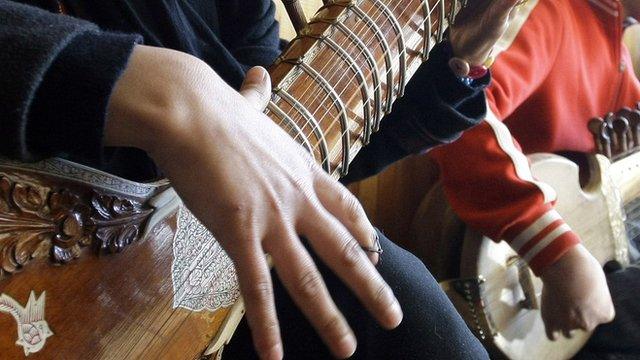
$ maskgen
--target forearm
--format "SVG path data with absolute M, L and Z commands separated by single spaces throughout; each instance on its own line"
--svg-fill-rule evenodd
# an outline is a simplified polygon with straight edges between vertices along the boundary
M 206 102 L 215 102 L 216 86 L 226 86 L 213 70 L 204 62 L 188 54 L 172 50 L 141 45 L 137 45 L 133 51 L 126 69 L 115 85 L 108 104 L 104 136 L 104 146 L 135 147 L 150 153 L 156 152 L 170 145 L 177 147 L 183 146 L 180 142 L 188 138 L 197 122 L 202 121 L 205 110 L 213 108 Z
M 489 115 L 486 121 L 462 135 L 455 143 L 435 149 L 430 155 L 438 164 L 442 185 L 448 200 L 456 214 L 468 225 L 477 231 L 497 241 L 504 240 L 529 264 L 537 275 L 555 261 L 580 240 L 562 219 L 560 215 L 552 206 L 557 197 L 555 190 L 549 185 L 536 179 L 525 155 L 520 151 L 517 141 L 512 137 L 506 126 Z
M 66 16 L 53 14 L 34 7 L 22 5 L 8 1 L 0 1 L 0 44 L 4 48 L 0 55 L 0 88 L 4 92 L 0 99 L 0 110 L 4 115 L 0 123 L 0 129 L 5 137 L 0 147 L 0 152 L 4 155 L 26 161 L 32 161 L 51 156 L 64 156 L 95 166 L 100 162 L 102 151 L 101 141 L 106 103 L 114 83 L 125 66 L 133 45 L 139 40 L 138 36 L 103 32 L 91 23 Z
M 480 79 L 473 81 L 472 85 L 468 85 L 455 75 L 448 66 L 448 61 L 452 56 L 451 46 L 447 42 L 443 42 L 435 47 L 431 53 L 429 60 L 420 67 L 407 85 L 405 96 L 397 100 L 394 104 L 393 111 L 384 118 L 385 123 L 383 135 L 393 139 L 407 154 L 423 152 L 437 145 L 449 143 L 458 138 L 462 132 L 481 122 L 486 114 L 486 102 L 483 89 L 490 83 L 490 74 Z

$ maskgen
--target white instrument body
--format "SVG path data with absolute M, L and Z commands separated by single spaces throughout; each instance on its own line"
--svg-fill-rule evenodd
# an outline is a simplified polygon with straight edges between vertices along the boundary
M 486 344 L 500 355 L 513 360 L 535 359 L 558 360 L 571 358 L 582 348 L 591 334 L 584 332 L 575 332 L 570 340 L 563 337 L 553 342 L 547 339 L 538 304 L 543 284 L 526 265 L 518 267 L 517 255 L 504 240 L 498 243 L 467 229 L 463 243 L 460 265 L 461 279 L 484 279 L 478 290 L 479 301 L 474 305 L 467 292 L 466 300 L 461 301 L 460 291 L 456 292 L 449 282 L 442 285 L 476 334 L 480 333 Z M 578 165 L 564 157 L 548 154 L 536 154 L 529 157 L 534 177 L 552 186 L 558 194 L 556 208 L 571 228 L 581 237 L 584 246 L 603 264 L 614 259 L 625 265 L 628 261 L 628 242 L 625 234 L 623 204 L 619 189 L 625 185 L 630 170 L 639 168 L 628 164 L 632 162 L 638 163 L 638 156 L 631 156 L 625 165 L 616 163 L 612 164 L 602 155 L 589 156 L 590 181 L 583 189 L 580 185 Z M 535 306 L 522 306 L 527 296 L 534 297 Z

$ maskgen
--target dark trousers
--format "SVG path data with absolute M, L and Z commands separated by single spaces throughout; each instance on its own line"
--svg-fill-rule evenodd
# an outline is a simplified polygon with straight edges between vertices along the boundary
M 616 311 L 616 317 L 613 322 L 599 326 L 584 349 L 576 358 L 582 360 L 635 360 L 640 359 L 640 263 L 606 275 Z
M 399 359 L 489 359 L 486 351 L 468 328 L 438 284 L 419 259 L 396 245 L 380 234 L 381 245 L 384 251 L 376 268 L 392 288 L 400 303 L 404 312 L 404 317 L 400 326 L 392 331 L 383 330 L 361 305 L 348 288 L 326 267 L 315 259 L 334 300 L 345 316 L 355 333 L 358 340 L 358 348 L 353 359 Z M 330 353 L 303 315 L 297 308 L 274 273 L 274 292 L 284 345 L 285 359 L 331 359 Z M 229 346 L 223 351 L 223 359 L 250 359 L 257 358 L 251 342 L 250 330 L 243 320 Z

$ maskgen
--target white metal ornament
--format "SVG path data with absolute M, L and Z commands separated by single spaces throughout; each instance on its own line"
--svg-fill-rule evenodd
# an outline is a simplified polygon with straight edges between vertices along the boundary
M 0 312 L 8 313 L 13 316 L 17 323 L 18 339 L 15 344 L 23 347 L 25 356 L 38 352 L 44 347 L 47 338 L 54 334 L 50 329 L 47 322 L 44 318 L 45 314 L 45 302 L 46 292 L 43 291 L 39 298 L 36 298 L 35 294 L 32 290 L 27 303 L 24 308 L 15 300 L 11 297 L 5 294 L 0 294 Z

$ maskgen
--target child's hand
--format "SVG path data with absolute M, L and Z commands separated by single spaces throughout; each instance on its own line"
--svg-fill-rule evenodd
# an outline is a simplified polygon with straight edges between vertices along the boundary
M 556 262 L 543 271 L 541 277 L 543 281 L 542 304 L 541 311 L 546 330 L 547 336 L 550 340 L 555 340 L 555 332 L 561 331 L 565 337 L 571 337 L 571 330 L 578 329 L 592 331 L 600 324 L 612 321 L 615 315 L 614 307 L 604 273 L 598 261 L 581 245 L 577 245 L 566 253 Z
M 488 59 L 495 44 L 503 35 L 507 29 L 518 5 L 524 2 L 521 0 L 476 0 L 468 2 L 466 6 L 459 12 L 453 24 L 450 28 L 449 40 L 450 40 L 454 56 L 468 61 L 470 65 L 481 65 Z

